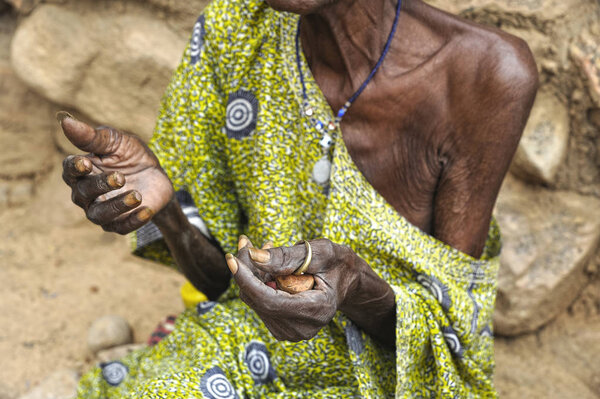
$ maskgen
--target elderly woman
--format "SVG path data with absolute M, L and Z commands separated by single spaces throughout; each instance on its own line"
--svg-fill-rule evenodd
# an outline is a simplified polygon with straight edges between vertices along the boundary
M 175 262 L 188 279 L 212 300 L 179 315 L 174 331 L 158 344 L 117 361 L 101 365 L 82 379 L 79 395 L 86 398 L 135 397 L 139 398 L 346 397 L 494 397 L 492 318 L 500 244 L 498 231 L 491 216 L 494 202 L 527 118 L 537 87 L 536 68 L 526 44 L 512 36 L 458 19 L 415 0 L 215 0 L 197 21 L 189 46 L 165 96 L 155 133 L 148 149 L 138 138 L 106 127 L 94 129 L 63 113 L 58 116 L 68 138 L 89 155 L 68 157 L 64 163 L 64 179 L 73 188 L 73 201 L 84 209 L 89 219 L 109 231 L 133 234 L 135 253 L 171 264 Z M 294 274 L 311 289 L 293 294 L 277 288 Z M 259 250 L 253 243 L 271 242 Z

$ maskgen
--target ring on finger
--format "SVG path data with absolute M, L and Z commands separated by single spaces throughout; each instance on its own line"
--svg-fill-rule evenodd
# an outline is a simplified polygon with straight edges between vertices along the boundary
M 310 244 L 307 240 L 303 240 L 303 242 L 306 248 L 307 252 L 305 259 L 301 266 L 292 274 L 296 275 L 302 275 L 308 268 L 311 262 L 312 258 L 312 249 Z

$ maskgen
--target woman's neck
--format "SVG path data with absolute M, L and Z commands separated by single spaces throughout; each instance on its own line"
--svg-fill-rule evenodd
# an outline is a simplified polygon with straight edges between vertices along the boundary
M 398 0 L 341 0 L 324 7 L 316 13 L 302 16 L 300 37 L 305 55 L 313 72 L 317 69 L 327 69 L 328 73 L 337 74 L 348 77 L 352 82 L 352 86 L 360 85 L 374 66 L 381 55 L 394 21 Z

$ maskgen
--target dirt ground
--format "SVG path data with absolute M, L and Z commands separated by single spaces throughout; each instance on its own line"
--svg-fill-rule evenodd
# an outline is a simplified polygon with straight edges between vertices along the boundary
M 183 309 L 178 290 L 184 280 L 178 273 L 161 266 L 136 258 L 129 254 L 127 238 L 104 232 L 86 220 L 82 211 L 70 203 L 70 194 L 60 177 L 60 158 L 57 154 L 54 169 L 37 187 L 35 196 L 28 204 L 0 211 L 0 326 L 0 399 L 14 399 L 55 370 L 72 366 L 82 372 L 94 363 L 93 356 L 85 350 L 87 329 L 93 320 L 105 314 L 119 314 L 128 319 L 133 327 L 136 342 L 145 342 L 156 324 L 168 314 L 175 314 Z M 597 277 L 568 311 L 548 326 L 536 333 L 514 339 L 497 339 L 497 386 L 502 398 L 600 398 L 600 281 Z

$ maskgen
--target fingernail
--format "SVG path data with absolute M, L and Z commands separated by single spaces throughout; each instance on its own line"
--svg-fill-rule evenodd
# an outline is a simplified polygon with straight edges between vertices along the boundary
M 123 175 L 121 173 L 117 172 L 112 172 L 107 178 L 107 182 L 110 187 L 114 189 L 121 188 L 125 183 L 125 179 Z
M 227 255 L 226 253 L 226 262 L 232 274 L 234 275 L 236 274 L 238 270 L 238 266 L 237 262 L 235 258 L 232 254 L 228 253 Z
M 85 158 L 78 158 L 75 162 L 75 168 L 76 168 L 78 172 L 83 173 L 90 171 L 90 166 L 89 162 L 90 161 Z
M 60 111 L 56 113 L 56 118 L 58 121 L 58 122 L 62 124 L 62 121 L 67 118 L 70 118 L 76 120 L 71 114 L 65 111 Z
M 134 191 L 125 196 L 124 201 L 125 205 L 130 207 L 139 204 L 141 201 L 141 196 L 139 192 L 135 191 Z
M 238 243 L 238 250 L 240 250 L 246 246 L 249 242 L 249 240 L 247 236 L 242 234 L 243 235 L 240 235 Z
M 145 208 L 143 209 L 137 213 L 137 217 L 139 221 L 144 222 L 145 222 L 151 219 L 154 213 L 151 209 L 147 208 Z
M 257 262 L 262 263 L 267 263 L 270 259 L 270 252 L 265 250 L 252 248 L 249 248 L 249 252 L 251 259 Z

